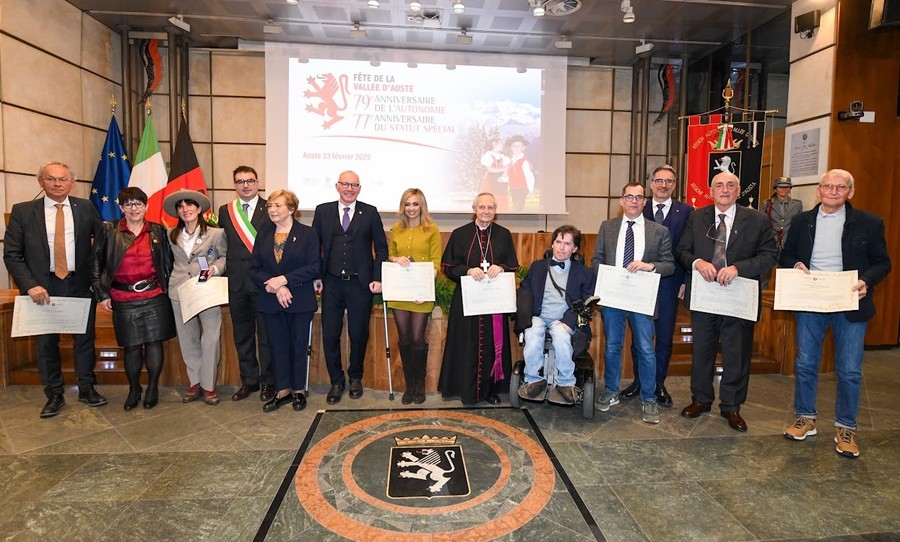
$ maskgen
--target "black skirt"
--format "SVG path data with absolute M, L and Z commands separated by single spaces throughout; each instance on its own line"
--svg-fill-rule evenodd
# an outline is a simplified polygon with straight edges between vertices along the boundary
M 112 318 L 117 342 L 120 347 L 134 346 L 156 341 L 163 341 L 173 338 L 176 334 L 174 316 L 169 296 L 164 293 L 149 299 L 120 302 L 112 302 Z

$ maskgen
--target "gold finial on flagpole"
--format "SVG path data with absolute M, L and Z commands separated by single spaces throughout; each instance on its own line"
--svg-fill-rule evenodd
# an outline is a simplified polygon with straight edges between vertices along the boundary
M 730 102 L 734 95 L 733 89 L 731 85 L 730 76 L 727 80 L 726 85 L 722 92 L 722 96 L 725 101 L 724 110 L 725 108 L 725 122 L 726 124 L 730 123 Z
M 150 98 L 149 95 L 145 101 L 145 107 L 146 113 L 148 116 L 152 113 L 151 112 L 152 107 Z
M 186 119 L 186 101 L 184 97 L 182 97 L 181 100 L 181 110 L 183 118 Z
M 111 97 L 110 103 L 111 111 L 112 114 L 115 115 L 117 104 L 116 98 L 114 94 Z

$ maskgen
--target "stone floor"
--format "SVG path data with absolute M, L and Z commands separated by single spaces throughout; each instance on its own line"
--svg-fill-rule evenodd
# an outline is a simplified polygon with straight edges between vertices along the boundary
M 750 431 L 738 435 L 715 412 L 691 421 L 677 415 L 689 399 L 689 381 L 685 377 L 670 378 L 667 384 L 677 406 L 661 410 L 662 420 L 656 427 L 641 423 L 639 401 L 624 402 L 590 421 L 582 418 L 580 410 L 529 403 L 527 415 L 506 409 L 490 418 L 506 422 L 536 442 L 543 437 L 557 466 L 552 498 L 528 525 L 503 536 L 502 540 L 719 541 L 772 540 L 900 541 L 900 417 L 900 401 L 900 350 L 867 352 L 859 422 L 860 457 L 854 461 L 835 454 L 831 430 L 835 383 L 833 375 L 822 376 L 819 393 L 820 435 L 799 443 L 785 440 L 780 431 L 792 418 L 793 377 L 753 375 L 747 404 L 741 409 Z M 307 410 L 297 414 L 288 407 L 265 415 L 257 398 L 214 406 L 180 403 L 180 389 L 166 389 L 155 410 L 122 411 L 126 387 L 101 387 L 111 404 L 94 410 L 78 403 L 75 389 L 67 390 L 67 406 L 58 417 L 43 421 L 37 417 L 44 400 L 40 387 L 14 386 L 0 389 L 0 539 L 20 541 L 253 540 L 269 520 L 268 540 L 345 540 L 302 512 L 290 472 L 313 422 L 339 409 L 372 409 L 372 416 L 402 409 L 399 400 L 389 401 L 386 393 L 367 390 L 362 400 L 345 400 L 325 413 L 324 389 L 314 389 Z M 385 517 L 361 508 L 355 519 L 366 524 L 384 523 Z M 429 395 L 425 408 L 456 408 L 460 404 Z M 516 507 L 515 495 L 496 504 L 497 514 Z M 320 427 L 312 443 L 338 429 L 339 425 Z M 369 414 L 347 412 L 345 417 L 364 420 Z M 392 526 L 414 532 L 415 522 Z M 352 471 L 364 483 L 366 469 Z M 271 506 L 281 498 L 290 508 Z M 532 428 L 519 419 L 532 417 Z M 484 523 L 495 519 L 485 511 Z M 455 409 L 449 412 L 485 413 Z

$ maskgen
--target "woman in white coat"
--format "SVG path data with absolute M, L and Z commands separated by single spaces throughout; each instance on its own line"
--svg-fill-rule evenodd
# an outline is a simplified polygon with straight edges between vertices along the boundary
M 202 216 L 210 207 L 209 199 L 201 192 L 190 190 L 180 190 L 169 195 L 164 199 L 163 208 L 170 215 L 178 219 L 177 225 L 169 230 L 169 238 L 174 258 L 174 265 L 170 280 L 169 293 L 175 317 L 177 333 L 190 384 L 181 401 L 187 403 L 199 399 L 202 393 L 204 403 L 214 406 L 220 402 L 215 388 L 216 370 L 220 356 L 221 308 L 216 306 L 206 309 L 186 322 L 182 321 L 179 294 L 179 286 L 190 280 L 206 281 L 209 277 L 221 275 L 225 272 L 227 243 L 224 230 L 208 226 Z

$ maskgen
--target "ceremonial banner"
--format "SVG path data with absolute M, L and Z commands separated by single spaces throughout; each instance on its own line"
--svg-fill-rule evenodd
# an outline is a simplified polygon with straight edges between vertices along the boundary
M 697 115 L 689 118 L 687 164 L 686 203 L 698 209 L 713 203 L 709 190 L 712 178 L 721 171 L 736 174 L 741 179 L 741 192 L 737 204 L 758 209 L 760 201 L 759 191 L 765 121 L 765 112 L 734 113 L 730 123 L 725 123 L 722 114 L 703 116 Z

